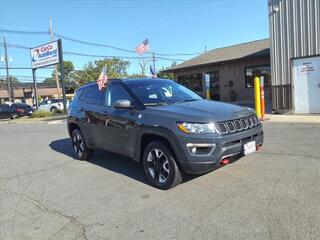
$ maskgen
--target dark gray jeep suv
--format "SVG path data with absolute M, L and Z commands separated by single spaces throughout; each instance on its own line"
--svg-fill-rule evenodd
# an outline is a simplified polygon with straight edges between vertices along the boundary
M 199 95 L 171 80 L 154 78 L 152 79 L 120 79 L 110 80 L 108 86 L 100 92 L 96 83 L 91 83 L 77 89 L 76 94 L 69 108 L 68 115 L 68 129 L 77 158 L 84 160 L 89 158 L 94 148 L 100 148 L 128 156 L 136 161 L 141 162 L 148 181 L 154 186 L 161 189 L 168 189 L 182 182 L 182 173 L 201 174 L 212 170 L 231 161 L 236 157 L 254 152 L 263 144 L 263 133 L 262 126 L 253 111 L 248 108 L 204 99 Z

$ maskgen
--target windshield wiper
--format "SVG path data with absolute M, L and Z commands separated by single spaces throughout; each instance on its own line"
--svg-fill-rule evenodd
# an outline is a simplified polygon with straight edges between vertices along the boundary
M 197 101 L 201 99 L 187 99 L 185 100 L 181 100 L 174 103 L 182 103 L 186 102 Z
M 145 106 L 161 106 L 168 105 L 168 103 L 164 102 L 159 102 L 157 103 L 144 103 Z

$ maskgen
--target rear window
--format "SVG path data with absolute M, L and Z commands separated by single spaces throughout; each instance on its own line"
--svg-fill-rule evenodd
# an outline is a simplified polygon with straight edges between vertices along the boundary
M 103 101 L 104 91 L 99 90 L 97 84 L 93 84 L 84 89 L 84 93 L 82 94 L 81 95 L 80 99 L 85 102 L 91 104 L 101 105 Z

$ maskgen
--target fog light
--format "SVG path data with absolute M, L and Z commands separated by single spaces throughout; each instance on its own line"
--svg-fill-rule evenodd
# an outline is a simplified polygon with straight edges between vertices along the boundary
M 212 154 L 216 147 L 216 144 L 214 143 L 188 143 L 187 146 L 191 154 L 196 155 L 208 155 Z

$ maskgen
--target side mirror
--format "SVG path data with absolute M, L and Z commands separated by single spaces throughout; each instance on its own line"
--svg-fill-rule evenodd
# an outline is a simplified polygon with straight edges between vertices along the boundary
M 131 109 L 132 107 L 131 102 L 129 100 L 123 99 L 121 100 L 119 100 L 114 103 L 114 107 L 117 109 Z

